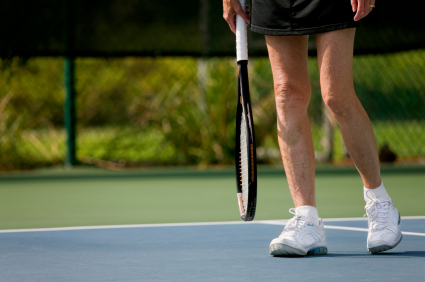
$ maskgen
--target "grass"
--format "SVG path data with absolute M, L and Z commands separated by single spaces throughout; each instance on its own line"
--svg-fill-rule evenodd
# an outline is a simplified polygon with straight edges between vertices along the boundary
M 181 170 L 177 172 L 170 170 L 161 171 L 155 170 L 111 173 L 99 170 L 91 171 L 84 169 L 80 172 L 66 171 L 59 174 L 50 171 L 40 174 L 5 176 L 0 177 L 0 229 L 129 224 L 188 222 L 223 221 L 239 220 L 234 179 L 233 168 L 215 171 L 193 171 Z M 317 201 L 320 216 L 325 218 L 348 217 L 360 217 L 364 215 L 361 178 L 355 173 L 338 173 L 335 169 L 333 173 L 318 173 L 316 181 Z M 259 173 L 258 206 L 256 219 L 285 219 L 291 216 L 287 210 L 293 206 L 284 174 L 281 169 L 269 169 L 261 168 Z M 383 173 L 383 180 L 396 206 L 402 215 L 425 215 L 423 208 L 425 173 Z

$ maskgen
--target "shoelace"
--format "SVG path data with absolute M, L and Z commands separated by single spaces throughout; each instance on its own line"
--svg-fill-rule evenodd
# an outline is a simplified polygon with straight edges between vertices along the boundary
M 294 217 L 289 220 L 285 226 L 284 230 L 283 230 L 282 234 L 288 231 L 296 229 L 296 228 L 301 226 L 306 222 L 302 217 L 301 215 L 297 214 L 295 208 L 290 208 L 289 211 L 290 213 L 294 214 Z
M 366 195 L 370 200 L 365 207 L 366 213 L 363 217 L 368 216 L 371 220 L 371 224 L 372 230 L 381 230 L 387 227 L 387 221 L 389 206 L 391 202 L 389 201 L 381 201 L 378 199 L 374 199 L 372 198 L 367 194 L 371 191 L 366 191 Z

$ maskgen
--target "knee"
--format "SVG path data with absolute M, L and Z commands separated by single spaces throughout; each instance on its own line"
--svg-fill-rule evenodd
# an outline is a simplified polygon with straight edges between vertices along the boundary
M 330 111 L 332 114 L 339 115 L 343 113 L 344 112 L 343 105 L 344 107 L 343 103 L 340 98 L 336 95 L 330 95 L 328 94 L 323 96 L 323 99 L 326 106 Z
M 332 91 L 327 91 L 323 93 L 322 92 L 324 102 L 327 107 L 334 116 L 341 116 L 349 114 L 349 112 L 356 104 L 356 100 L 352 97 L 355 97 L 355 94 L 349 94 L 345 92 L 342 94 L 339 92 L 334 91 L 330 90 Z
M 277 108 L 284 108 L 292 109 L 303 108 L 307 108 L 309 102 L 310 96 L 309 89 L 306 89 L 294 84 L 290 83 L 275 83 L 274 87 L 276 104 Z
M 358 103 L 358 99 L 355 93 L 353 85 L 349 81 L 338 83 L 340 84 L 330 83 L 325 81 L 321 81 L 321 89 L 323 100 L 325 104 L 330 111 L 334 116 L 340 116 L 347 115 Z

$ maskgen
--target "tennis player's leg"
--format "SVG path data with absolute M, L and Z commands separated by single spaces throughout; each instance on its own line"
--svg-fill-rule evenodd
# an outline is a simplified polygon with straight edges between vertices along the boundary
M 372 189 L 380 186 L 381 182 L 379 162 L 376 144 L 371 124 L 367 115 L 354 91 L 352 67 L 353 63 L 353 46 L 354 42 L 355 28 L 350 28 L 315 35 L 318 53 L 318 61 L 320 72 L 320 81 L 323 98 L 325 103 L 340 126 L 343 139 L 349 153 L 363 180 L 364 186 Z
M 308 36 L 266 36 L 266 40 L 273 74 L 277 116 L 278 140 L 291 194 L 295 205 L 295 207 L 307 205 L 312 206 L 316 205 L 314 185 L 314 152 L 310 126 L 307 114 L 307 108 L 310 98 L 311 93 L 309 76 L 308 71 L 307 56 Z
M 270 254 L 275 255 L 292 255 L 323 254 L 327 252 L 323 223 L 317 216 L 314 181 L 315 173 L 314 168 L 315 164 L 313 144 L 310 126 L 307 114 L 307 109 L 311 93 L 308 71 L 307 56 L 308 36 L 266 36 L 266 40 L 273 74 L 277 115 L 278 139 L 290 191 L 296 208 L 293 212 L 294 216 L 288 223 L 280 236 L 272 241 L 270 245 Z
M 364 196 L 366 203 L 366 210 L 369 217 L 369 232 L 367 246 L 370 252 L 374 253 L 393 248 L 401 241 L 401 233 L 399 227 L 399 215 L 385 189 L 381 181 L 379 161 L 375 139 L 371 123 L 354 90 L 352 69 L 353 61 L 353 49 L 355 33 L 355 28 L 350 28 L 315 35 L 316 39 L 322 96 L 326 105 L 339 125 L 345 145 L 354 163 L 362 178 L 364 186 Z

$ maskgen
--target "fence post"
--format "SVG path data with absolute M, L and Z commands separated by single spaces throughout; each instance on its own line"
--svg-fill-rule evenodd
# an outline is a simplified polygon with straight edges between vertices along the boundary
M 207 89 L 208 74 L 207 57 L 209 53 L 210 49 L 209 38 L 210 40 L 209 31 L 209 0 L 200 0 L 199 23 L 199 28 L 201 43 L 201 50 L 202 56 L 198 60 L 197 68 L 198 84 L 202 90 L 204 95 L 206 95 Z M 205 104 L 205 111 L 206 109 L 206 101 Z
M 72 166 L 77 164 L 76 159 L 76 146 L 75 142 L 76 136 L 76 121 L 75 100 L 76 96 L 75 89 L 75 62 L 74 57 L 70 56 L 66 56 L 64 63 L 64 75 L 66 95 L 65 100 L 64 119 L 65 123 L 65 127 L 67 135 L 67 141 L 66 143 L 67 147 L 66 158 L 65 162 L 66 166 Z
M 66 148 L 65 166 L 71 167 L 77 164 L 76 155 L 76 115 L 75 100 L 76 96 L 75 87 L 75 57 L 73 53 L 74 51 L 74 17 L 73 0 L 66 0 L 64 8 L 65 8 L 64 41 L 64 48 L 65 52 L 64 65 L 65 98 L 64 111 L 64 123 L 67 137 Z

